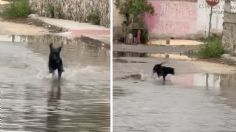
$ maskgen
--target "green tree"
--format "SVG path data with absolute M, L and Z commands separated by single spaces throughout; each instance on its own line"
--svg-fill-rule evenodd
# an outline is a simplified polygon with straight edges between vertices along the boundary
M 10 5 L 9 5 L 5 8 L 4 9 L 2 13 L 2 14 L 4 17 L 13 18 L 23 18 L 28 16 L 31 12 L 30 6 L 29 4 L 29 0 L 10 0 Z
M 148 39 L 148 31 L 144 22 L 144 18 L 143 18 L 145 13 L 154 14 L 154 8 L 151 3 L 148 2 L 148 0 L 116 0 L 115 3 L 116 7 L 118 8 L 120 12 L 119 13 L 124 16 L 125 19 L 122 25 L 123 26 L 124 38 L 126 38 L 127 34 L 130 33 L 136 34 L 137 33 L 133 32 L 134 25 L 135 25 L 139 28 L 142 28 L 141 41 L 141 43 L 146 43 Z
M 154 9 L 152 5 L 146 0 L 116 0 L 115 4 L 118 9 L 119 9 L 121 15 L 122 14 L 125 18 L 125 19 L 124 23 L 128 26 L 130 26 L 131 23 L 132 25 L 134 21 L 137 22 L 143 21 L 143 17 L 144 13 L 147 13 L 154 14 Z

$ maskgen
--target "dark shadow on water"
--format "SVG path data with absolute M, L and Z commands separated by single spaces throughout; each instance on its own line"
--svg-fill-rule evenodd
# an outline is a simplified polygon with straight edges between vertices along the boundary
M 147 53 L 143 53 L 129 52 L 115 52 L 114 50 L 113 55 L 115 57 L 148 57 L 148 54 Z
M 59 113 L 60 108 L 60 104 L 59 100 L 61 99 L 61 82 L 56 79 L 53 79 L 52 82 L 51 86 L 51 90 L 49 91 L 48 96 L 47 105 L 48 109 L 46 122 L 47 126 L 47 132 L 53 132 L 57 131 L 58 127 L 57 129 L 58 124 L 59 126 L 60 120 L 61 115 Z

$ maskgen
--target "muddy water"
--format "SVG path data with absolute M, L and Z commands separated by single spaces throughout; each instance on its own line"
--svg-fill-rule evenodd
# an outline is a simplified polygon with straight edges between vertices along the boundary
M 104 132 L 109 131 L 110 114 L 109 93 L 109 52 L 107 49 L 93 45 L 86 44 L 78 39 L 76 40 L 69 40 L 64 38 L 52 36 L 40 36 L 36 37 L 18 36 L 14 37 L 14 43 L 12 43 L 12 37 L 6 36 L 2 36 L 0 42 L 0 83 L 1 93 L 0 100 L 1 108 L 0 112 L 1 126 L 0 131 L 4 131 L 45 132 L 53 132 L 66 131 L 70 132 L 79 131 L 93 131 Z M 62 43 L 64 43 L 61 55 L 64 62 L 65 70 L 62 76 L 62 80 L 59 82 L 56 78 L 51 76 L 48 72 L 47 64 L 49 51 L 48 45 L 52 41 L 57 47 Z
M 128 60 L 139 60 L 147 63 L 114 63 L 114 96 L 114 132 L 183 132 L 211 132 L 236 131 L 236 75 L 234 74 L 219 74 L 197 73 L 191 73 L 191 71 L 187 71 L 189 66 L 185 61 L 177 61 L 173 64 L 171 59 L 169 63 L 178 70 L 180 66 L 177 65 L 181 64 L 186 68 L 185 73 L 178 73 L 174 76 L 168 76 L 167 79 L 166 85 L 162 85 L 162 80 L 156 77 L 153 79 L 150 72 L 153 65 L 154 64 L 162 60 L 146 58 L 140 59 L 127 59 Z M 119 58 L 125 60 L 126 58 Z

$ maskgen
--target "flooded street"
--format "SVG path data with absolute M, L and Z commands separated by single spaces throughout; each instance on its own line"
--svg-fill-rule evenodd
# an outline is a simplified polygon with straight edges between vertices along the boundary
M 191 61 L 191 59 L 183 59 L 183 57 L 171 59 L 161 58 L 159 55 L 158 58 L 152 56 L 138 57 L 125 57 L 122 55 L 114 59 L 114 127 L 114 132 L 194 132 L 227 132 L 236 131 L 236 78 L 235 69 L 232 67 L 215 64 L 212 66 L 206 62 Z M 176 75 L 172 76 L 168 74 L 166 85 L 162 85 L 162 79 L 155 76 L 155 78 L 152 77 L 152 69 L 154 65 L 167 60 L 166 66 L 170 66 L 175 68 Z
M 110 128 L 110 122 L 109 83 L 110 85 L 109 76 L 109 59 L 110 57 L 108 49 L 94 45 L 84 43 L 78 39 L 70 40 L 60 37 L 48 35 L 46 36 L 0 36 L 0 88 L 1 93 L 0 100 L 1 107 L 0 114 L 1 126 L 0 131 L 8 132 L 12 131 L 17 132 L 70 132 L 76 132 L 80 131 L 87 132 L 91 131 L 102 132 L 108 132 Z M 65 72 L 62 74 L 62 78 L 60 82 L 48 72 L 48 68 L 49 42 L 53 42 L 55 46 L 63 45 L 61 55 L 64 65 Z

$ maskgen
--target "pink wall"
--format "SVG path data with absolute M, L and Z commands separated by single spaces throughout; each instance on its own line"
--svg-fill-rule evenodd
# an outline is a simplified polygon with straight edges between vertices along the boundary
M 150 31 L 151 36 L 161 37 L 161 36 L 182 37 L 188 35 L 194 34 L 196 30 L 197 24 L 197 9 L 196 2 L 177 1 L 157 0 L 149 0 L 149 2 L 153 5 L 155 9 L 155 13 L 153 16 L 149 15 L 145 15 L 145 20 L 148 27 L 149 33 Z

